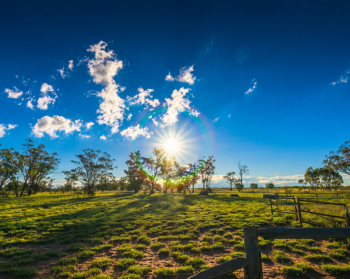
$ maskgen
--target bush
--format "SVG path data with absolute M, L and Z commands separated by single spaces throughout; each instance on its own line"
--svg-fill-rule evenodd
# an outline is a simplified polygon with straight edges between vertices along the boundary
M 208 191 L 206 190 L 201 190 L 199 193 L 199 195 L 208 195 Z
M 250 188 L 253 189 L 258 189 L 258 184 L 256 183 L 250 183 Z
M 275 187 L 276 186 L 272 183 L 266 183 L 266 189 L 274 189 Z
M 244 186 L 243 184 L 239 183 L 235 183 L 235 188 L 239 191 L 237 192 L 241 192 L 243 190 Z

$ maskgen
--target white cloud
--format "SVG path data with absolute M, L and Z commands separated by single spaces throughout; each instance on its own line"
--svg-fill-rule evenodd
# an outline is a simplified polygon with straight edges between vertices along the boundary
M 14 86 L 14 90 L 9 89 L 5 89 L 5 91 L 4 92 L 8 94 L 8 98 L 18 99 L 19 97 L 23 95 L 23 91 L 21 91 L 15 87 Z
M 342 75 L 337 82 L 332 82 L 329 84 L 335 86 L 336 84 L 343 83 L 348 83 L 349 79 L 348 73 L 349 75 L 350 71 L 348 71 L 344 74 L 346 75 Z
M 68 63 L 68 69 L 72 71 L 74 66 L 73 64 L 73 60 L 68 61 L 69 65 Z
M 154 123 L 157 127 L 159 123 L 154 119 L 152 118 L 153 123 Z
M 101 124 L 105 124 L 112 127 L 111 131 L 114 133 L 118 132 L 120 126 L 123 120 L 125 108 L 124 100 L 118 96 L 119 89 L 120 85 L 115 83 L 114 77 L 123 67 L 123 62 L 116 59 L 116 56 L 112 50 L 108 51 L 105 50 L 107 44 L 102 41 L 97 44 L 92 46 L 86 51 L 94 53 L 94 58 L 88 61 L 88 66 L 89 72 L 96 84 L 100 84 L 106 87 L 96 95 L 103 99 L 97 111 L 99 114 L 97 123 Z
M 166 81 L 173 81 L 176 80 L 172 77 L 170 71 L 169 73 L 165 78 Z
M 168 106 L 167 111 L 161 119 L 163 123 L 162 127 L 175 124 L 178 120 L 178 115 L 181 111 L 182 112 L 186 110 L 191 112 L 189 113 L 197 117 L 200 113 L 195 110 L 190 108 L 191 101 L 183 97 L 188 93 L 190 89 L 186 89 L 182 87 L 178 90 L 175 89 L 171 95 L 172 99 L 166 98 L 166 102 L 167 106 Z
M 60 74 L 63 79 L 67 77 L 68 75 L 69 77 L 69 73 L 68 70 L 72 71 L 73 71 L 73 66 L 74 68 L 73 61 L 74 60 L 69 60 L 68 63 L 68 69 L 66 72 L 65 67 L 61 68 L 63 69 L 59 69 L 57 70 Z
M 252 83 L 253 86 L 246 91 L 245 94 L 250 94 L 248 93 L 253 92 L 257 85 L 257 83 L 256 79 L 253 79 L 251 83 Z
M 160 103 L 158 99 L 151 100 L 150 98 L 154 98 L 153 97 L 151 93 L 155 90 L 153 89 L 149 89 L 145 90 L 141 87 L 142 88 L 138 88 L 139 94 L 138 94 L 131 98 L 132 97 L 127 96 L 127 99 L 130 105 L 146 105 L 146 109 L 147 108 L 149 104 L 150 106 L 155 107 L 159 105 Z
M 86 129 L 90 129 L 94 124 L 93 122 L 89 122 L 84 125 L 88 128 Z
M 231 116 L 231 114 L 229 114 L 228 118 L 232 117 Z
M 60 74 L 63 79 L 68 76 L 67 75 L 65 72 L 65 71 L 64 67 L 61 69 L 56 70 L 60 73 Z
M 127 118 L 128 122 L 131 118 L 132 116 L 132 114 L 130 113 Z
M 130 139 L 133 140 L 140 136 L 143 136 L 147 138 L 150 138 L 152 133 L 154 132 L 149 132 L 148 127 L 142 128 L 141 129 L 139 124 L 136 126 L 131 126 L 128 128 L 122 131 L 121 134 L 122 135 L 125 137 Z
M 105 140 L 107 139 L 106 136 L 102 135 L 100 138 L 100 139 Z
M 79 134 L 80 137 L 85 138 L 90 138 L 90 135 Z
M 173 81 L 175 80 L 181 82 L 187 83 L 191 85 L 195 83 L 196 77 L 192 75 L 194 74 L 192 73 L 194 70 L 194 65 L 193 65 L 189 67 L 182 67 L 180 70 L 180 74 L 174 78 L 174 77 L 171 76 L 170 71 L 169 73 L 166 77 L 165 80 L 169 81 Z
M 75 131 L 80 131 L 82 124 L 81 120 L 77 120 L 73 123 L 71 120 L 64 117 L 55 115 L 54 117 L 45 116 L 38 120 L 34 127 L 32 127 L 32 132 L 35 136 L 40 138 L 44 136 L 44 133 L 48 134 L 51 138 L 55 138 L 58 137 L 57 132 L 60 131 L 64 131 L 66 135 Z
M 0 138 L 4 136 L 6 134 L 6 130 L 10 130 L 15 128 L 16 126 L 17 128 L 17 125 L 9 124 L 7 126 L 3 124 L 0 124 Z
M 33 99 L 31 98 L 27 101 L 27 105 L 26 106 L 31 109 L 33 110 L 34 109 L 34 105 L 32 103 Z
M 43 96 L 39 98 L 37 102 L 37 106 L 39 109 L 46 110 L 48 109 L 48 105 L 50 104 L 54 104 L 56 100 L 57 96 L 52 86 L 46 83 L 43 83 L 40 90 L 42 92 L 41 96 Z M 53 97 L 50 96 L 48 92 L 50 92 L 51 93 Z
M 215 123 L 216 122 L 220 119 L 220 117 L 216 117 L 218 118 L 215 118 L 213 122 Z

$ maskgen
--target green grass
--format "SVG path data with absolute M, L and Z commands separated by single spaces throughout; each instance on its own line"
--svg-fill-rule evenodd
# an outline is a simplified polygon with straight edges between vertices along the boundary
M 322 267 L 322 269 L 328 273 L 328 274 L 333 275 L 346 274 L 350 274 L 350 265 L 343 266 L 327 264 L 323 264 Z
M 158 192 L 152 195 L 141 193 L 136 194 L 129 192 L 98 192 L 92 199 L 82 195 L 78 198 L 70 194 L 39 194 L 21 198 L 10 197 L 4 198 L 0 197 L 0 202 L 3 206 L 0 218 L 0 276 L 15 277 L 14 273 L 24 273 L 29 270 L 35 270 L 37 264 L 46 264 L 49 270 L 40 276 L 51 279 L 84 276 L 91 278 L 98 276 L 102 279 L 106 268 L 113 264 L 114 278 L 142 278 L 143 275 L 127 272 L 132 265 L 138 267 L 144 263 L 142 259 L 147 252 L 147 260 L 154 261 L 156 256 L 170 264 L 157 270 L 159 274 L 170 274 L 193 273 L 192 269 L 198 271 L 208 268 L 207 263 L 219 263 L 244 255 L 243 227 L 250 227 L 289 226 L 299 222 L 288 215 L 271 214 L 269 200 L 261 198 L 262 193 L 240 193 L 240 199 L 234 199 L 229 195 L 233 192 L 220 190 L 208 195 L 199 195 L 197 190 L 193 195 L 172 193 L 162 194 Z M 263 261 L 270 260 L 272 265 L 279 261 L 285 264 L 290 260 L 288 254 L 300 255 L 312 263 L 317 271 L 322 273 L 322 265 L 327 260 L 334 263 L 339 259 L 346 264 L 350 261 L 350 254 L 345 243 L 338 241 L 321 242 L 311 239 L 289 240 L 276 240 L 272 241 L 259 237 L 259 245 L 263 252 L 261 256 Z M 117 250 L 116 258 L 103 260 L 104 255 L 111 255 Z M 305 274 L 305 268 L 293 264 L 294 270 L 302 270 Z M 225 251 L 227 256 L 219 258 L 218 254 Z M 350 203 L 350 198 L 344 197 L 344 203 Z M 79 267 L 83 265 L 90 267 L 88 271 Z M 343 271 L 338 271 L 344 273 L 347 266 L 340 266 Z M 152 268 L 150 272 L 156 274 L 156 268 Z M 180 265 L 181 269 L 173 268 Z

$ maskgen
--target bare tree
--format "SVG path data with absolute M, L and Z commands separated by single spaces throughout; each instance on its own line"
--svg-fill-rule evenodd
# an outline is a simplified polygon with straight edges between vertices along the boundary
M 240 179 L 242 186 L 243 184 L 243 175 L 248 175 L 249 173 L 249 171 L 248 166 L 244 165 L 243 165 L 239 162 L 238 164 Z

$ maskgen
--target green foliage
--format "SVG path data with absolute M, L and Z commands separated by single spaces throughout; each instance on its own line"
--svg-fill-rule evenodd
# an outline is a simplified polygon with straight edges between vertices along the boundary
M 95 268 L 102 268 L 107 267 L 112 265 L 112 261 L 108 258 L 100 258 L 98 259 L 94 259 L 94 260 L 90 262 L 90 267 Z
M 287 255 L 282 251 L 275 250 L 274 252 L 273 250 L 273 258 L 277 261 L 289 261 L 290 259 L 288 255 Z
M 269 189 L 274 189 L 275 187 L 276 186 L 272 183 L 266 183 L 266 188 Z
M 89 258 L 95 255 L 95 252 L 93 251 L 88 250 L 84 250 L 84 251 L 79 252 L 77 256 L 78 259 L 84 259 Z
M 151 270 L 152 269 L 146 266 L 131 266 L 129 267 L 128 267 L 127 271 L 128 273 L 139 274 L 139 275 L 143 276 L 150 272 Z
M 133 258 L 125 258 L 118 260 L 115 264 L 116 267 L 120 268 L 124 268 L 124 269 L 128 267 L 129 266 L 137 264 L 137 260 Z
M 328 273 L 328 274 L 333 275 L 346 274 L 350 274 L 350 265 L 343 266 L 327 264 L 323 264 L 322 267 L 322 269 Z
M 201 266 L 206 264 L 204 260 L 202 258 L 198 257 L 193 257 L 195 258 L 189 259 L 186 261 L 186 265 L 189 265 L 195 268 L 199 268 Z

